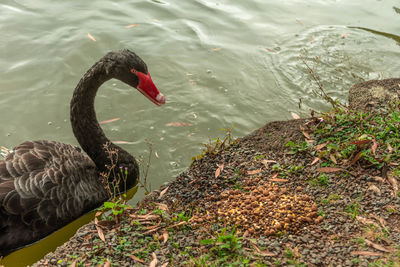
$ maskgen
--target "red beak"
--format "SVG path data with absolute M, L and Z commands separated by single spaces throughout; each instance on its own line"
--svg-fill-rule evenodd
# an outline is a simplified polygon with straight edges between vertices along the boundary
M 150 75 L 150 73 L 145 74 L 136 70 L 132 69 L 131 72 L 138 76 L 139 82 L 137 89 L 152 102 L 159 106 L 165 103 L 165 96 L 159 92 L 155 85 L 154 84 Z

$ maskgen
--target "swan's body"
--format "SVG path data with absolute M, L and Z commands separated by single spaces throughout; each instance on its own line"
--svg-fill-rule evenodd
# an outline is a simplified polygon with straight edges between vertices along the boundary
M 94 99 L 97 91 L 101 84 L 112 78 L 116 78 L 136 88 L 153 102 L 161 106 L 165 101 L 164 96 L 158 92 L 152 81 L 145 64 L 138 56 L 128 50 L 116 52 L 111 52 L 94 65 L 84 76 L 76 87 L 71 103 L 71 122 L 74 133 L 84 152 L 78 147 L 53 141 L 27 141 L 17 146 L 5 159 L 0 161 L 0 255 L 4 255 L 8 252 L 22 246 L 35 242 L 80 216 L 98 206 L 110 196 L 102 183 L 100 172 L 107 172 L 107 165 L 110 165 L 109 155 L 104 148 L 104 144 L 109 144 L 108 149 L 116 151 L 118 156 L 116 166 L 125 168 L 128 172 L 127 181 L 118 185 L 122 192 L 136 184 L 139 174 L 138 166 L 135 159 L 127 152 L 121 148 L 109 142 L 98 124 L 94 109 Z M 109 182 L 115 179 L 110 175 Z

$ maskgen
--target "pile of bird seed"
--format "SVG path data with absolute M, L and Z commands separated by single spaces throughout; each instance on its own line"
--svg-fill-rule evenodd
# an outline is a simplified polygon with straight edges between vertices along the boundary
M 221 223 L 226 226 L 236 226 L 239 231 L 250 236 L 257 236 L 262 235 L 269 236 L 280 232 L 285 233 L 289 232 L 296 233 L 303 227 L 310 224 L 317 224 L 321 222 L 323 218 L 317 214 L 318 207 L 316 203 L 311 200 L 310 196 L 302 194 L 295 194 L 288 192 L 286 188 L 282 187 L 270 182 L 261 182 L 257 185 L 244 186 L 243 190 L 235 189 L 223 191 L 214 203 L 209 207 L 205 213 L 197 214 L 192 221 L 196 223 L 208 222 L 209 223 Z

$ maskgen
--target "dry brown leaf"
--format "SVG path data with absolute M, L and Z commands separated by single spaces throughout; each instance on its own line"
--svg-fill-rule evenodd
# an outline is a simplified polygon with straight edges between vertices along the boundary
M 369 191 L 372 191 L 378 194 L 379 195 L 381 194 L 381 190 L 375 185 L 370 185 L 368 188 Z
M 96 42 L 96 40 L 89 32 L 87 35 L 92 41 Z
M 160 192 L 159 198 L 161 199 L 165 193 L 166 193 L 169 188 L 169 186 L 167 187 Z
M 395 176 L 391 174 L 393 173 L 392 172 L 388 172 L 387 174 L 387 178 L 391 185 L 392 185 L 393 191 L 395 196 L 397 196 L 399 189 L 398 182 Z
M 336 158 L 335 158 L 334 154 L 330 154 L 330 158 L 332 161 L 333 162 L 336 164 L 337 164 Z
M 277 163 L 277 161 L 271 160 L 267 160 L 265 159 L 260 162 L 265 165 L 267 168 L 268 166 L 268 164 L 271 163 Z
M 379 226 L 375 223 L 376 222 L 372 220 L 361 216 L 356 216 L 356 219 L 363 224 L 368 225 L 372 225 Z
M 133 214 L 129 214 L 129 217 L 139 220 L 139 221 L 144 220 L 151 220 L 158 219 L 159 217 L 159 216 L 151 214 L 141 215 Z
M 171 126 L 180 127 L 187 126 L 191 126 L 194 124 L 190 123 L 174 122 L 170 123 L 167 123 L 166 126 Z
M 104 212 L 102 211 L 98 211 L 95 213 L 95 217 L 97 217 L 101 216 Z
M 391 153 L 393 152 L 393 149 L 389 143 L 387 143 L 387 148 L 390 154 Z
M 125 26 L 125 28 L 132 28 L 138 26 L 138 24 L 133 24 Z
M 276 254 L 266 250 L 261 250 L 256 244 L 252 243 L 251 244 L 261 256 L 276 256 Z
M 271 175 L 270 179 L 274 179 L 278 176 L 279 172 L 274 172 L 272 176 Z
M 353 144 L 357 146 L 361 146 L 365 144 L 368 144 L 372 141 L 370 140 L 356 140 L 358 141 L 354 141 L 349 144 Z
M 322 160 L 318 157 L 314 158 L 314 159 L 311 163 L 310 165 L 314 165 L 316 163 L 320 160 Z
M 168 211 L 169 210 L 167 205 L 163 203 L 155 203 L 156 207 L 161 210 L 166 211 Z
M 158 152 L 156 150 L 155 153 L 156 158 L 159 158 Z
M 152 229 L 142 233 L 144 235 L 146 235 L 154 232 L 160 229 L 159 228 L 159 227 Z
M 268 52 L 275 53 L 276 51 L 272 49 L 268 48 L 265 48 Z
M 329 142 L 326 142 L 315 146 L 314 149 L 316 150 L 320 150 L 326 146 Z
M 315 36 L 313 35 L 311 40 L 310 43 L 313 43 L 315 40 Z
M 140 258 L 137 257 L 133 255 L 130 255 L 130 258 L 137 262 L 144 263 L 145 263 L 145 261 L 140 259 Z
M 105 238 L 103 230 L 101 229 L 102 228 L 96 225 L 96 228 L 99 236 L 102 241 L 105 242 Z
M 302 131 L 303 135 L 308 139 L 312 139 L 311 138 L 308 132 L 306 131 Z
M 353 158 L 350 162 L 349 164 L 350 166 L 356 163 L 360 158 L 363 152 L 364 151 L 359 151 Z
M 157 257 L 154 251 L 152 254 L 152 256 L 153 260 L 150 262 L 149 267 L 156 267 L 156 266 L 158 262 Z
M 376 156 L 376 150 L 378 146 L 376 140 L 375 139 L 371 140 L 373 141 L 373 143 L 371 147 L 371 151 L 372 151 L 374 156 Z
M 135 142 L 126 141 L 118 140 L 116 141 L 112 141 L 112 143 L 117 144 L 132 144 Z
M 316 169 L 316 171 L 325 173 L 329 173 L 341 171 L 345 171 L 344 169 L 335 167 L 324 167 Z
M 111 266 L 111 262 L 107 259 L 107 260 L 103 266 L 104 267 L 110 267 Z
M 170 228 L 174 228 L 174 227 L 182 225 L 188 223 L 185 221 L 181 221 L 183 222 L 180 222 L 171 226 L 167 227 Z
M 218 167 L 215 172 L 215 178 L 218 178 L 223 170 L 224 168 L 224 163 L 223 163 L 219 165 L 218 166 Z
M 120 118 L 114 118 L 113 119 L 105 120 L 98 123 L 100 124 L 105 124 L 120 120 Z
M 215 48 L 212 48 L 212 51 L 218 51 L 222 49 L 219 47 Z
M 167 262 L 165 263 L 160 267 L 167 267 L 169 264 L 169 262 Z
M 370 256 L 374 256 L 378 257 L 383 255 L 382 253 L 367 251 L 353 251 L 352 250 L 351 255 L 355 255 Z
M 304 24 L 301 20 L 297 19 L 296 18 L 297 23 L 303 26 L 304 26 Z
M 272 178 L 267 181 L 276 182 L 288 182 L 288 180 L 286 179 L 274 178 Z
M 344 38 L 348 37 L 350 35 L 347 33 L 343 33 L 341 37 Z
M 260 173 L 262 170 L 261 168 L 259 169 L 248 171 L 247 172 L 248 175 L 252 175 Z
M 365 241 L 366 245 L 370 246 L 376 249 L 381 251 L 390 253 L 393 252 L 392 250 L 384 247 L 384 246 L 374 243 L 371 241 L 367 239 L 365 239 Z
M 163 237 L 163 244 L 164 244 L 168 241 L 169 235 L 168 231 L 164 231 L 162 235 Z
M 300 119 L 300 116 L 297 114 L 293 112 L 291 112 L 291 114 L 292 118 L 298 120 L 296 119 Z
M 101 227 L 106 228 L 110 227 L 116 224 L 116 222 L 112 220 L 103 220 L 99 221 L 95 224 Z
M 78 260 L 74 260 L 70 266 L 71 267 L 76 267 L 77 261 Z

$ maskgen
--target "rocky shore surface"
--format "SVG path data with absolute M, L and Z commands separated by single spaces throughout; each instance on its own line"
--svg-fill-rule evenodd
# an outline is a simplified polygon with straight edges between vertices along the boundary
M 326 114 L 313 114 L 310 118 L 271 122 L 242 138 L 231 141 L 229 135 L 224 139 L 207 147 L 204 153 L 196 158 L 188 169 L 166 185 L 150 194 L 134 208 L 123 208 L 123 215 L 99 215 L 95 221 L 84 226 L 65 244 L 32 266 L 400 266 L 400 162 L 399 158 L 400 140 L 395 128 L 400 88 L 400 79 L 389 79 L 382 81 L 371 81 L 355 85 L 350 89 L 349 100 L 350 110 L 336 110 Z

